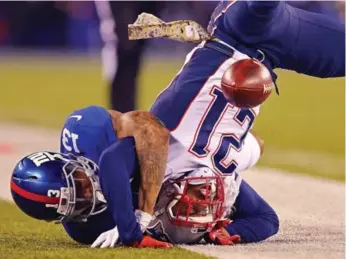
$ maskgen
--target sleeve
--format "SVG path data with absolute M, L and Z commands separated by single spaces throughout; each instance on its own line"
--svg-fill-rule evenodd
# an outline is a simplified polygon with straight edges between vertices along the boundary
M 246 44 L 252 47 L 261 49 L 275 64 L 275 67 L 287 69 L 308 75 L 322 78 L 331 77 L 340 77 L 345 76 L 345 29 L 344 25 L 338 21 L 324 15 L 305 11 L 291 6 L 282 1 L 241 1 L 226 11 L 223 20 L 226 30 L 237 39 Z
M 264 240 L 277 233 L 279 229 L 279 220 L 277 215 L 268 203 L 262 198 L 243 180 L 240 187 L 240 191 L 235 203 L 235 213 L 231 217 L 232 222 L 227 226 L 225 227 L 230 235 L 240 235 L 242 243 L 258 242 Z
M 76 130 L 70 129 L 70 125 L 66 125 L 63 129 L 61 133 L 60 144 L 60 152 L 66 154 L 70 153 L 79 156 L 83 156 L 88 158 L 95 162 L 98 161 L 104 149 L 110 145 L 102 129 L 95 127 L 80 127 Z
M 67 222 L 63 222 L 62 224 L 65 230 L 71 238 L 77 242 L 84 244 L 92 244 L 97 238 L 101 234 L 115 227 L 115 223 L 108 209 L 107 210 L 97 215 L 92 216 L 88 218 L 87 222 L 75 222 L 71 221 Z
M 101 156 L 99 163 L 101 188 L 108 204 L 108 208 L 114 219 L 118 227 L 120 241 L 124 244 L 132 244 L 137 241 L 140 242 L 143 234 L 134 214 L 134 209 L 132 201 L 132 196 L 130 182 L 130 176 L 131 178 L 138 167 L 137 157 L 135 150 L 135 142 L 133 137 L 128 137 L 119 140 L 104 151 Z

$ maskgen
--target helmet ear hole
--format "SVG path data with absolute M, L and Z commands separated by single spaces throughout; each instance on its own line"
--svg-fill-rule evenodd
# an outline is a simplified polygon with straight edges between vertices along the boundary
M 39 178 L 37 176 L 33 175 L 32 175 L 28 177 L 28 179 L 32 180 L 36 180 Z

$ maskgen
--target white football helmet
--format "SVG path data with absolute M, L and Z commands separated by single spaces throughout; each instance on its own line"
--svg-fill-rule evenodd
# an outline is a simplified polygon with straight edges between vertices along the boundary
M 222 218 L 224 201 L 224 191 L 223 182 L 221 176 L 213 172 L 210 168 L 203 167 L 193 171 L 186 176 L 178 179 L 170 180 L 164 183 L 161 189 L 155 209 L 154 219 L 150 223 L 147 230 L 151 235 L 157 238 L 174 243 L 195 244 L 201 240 L 206 232 L 210 231 L 217 221 Z

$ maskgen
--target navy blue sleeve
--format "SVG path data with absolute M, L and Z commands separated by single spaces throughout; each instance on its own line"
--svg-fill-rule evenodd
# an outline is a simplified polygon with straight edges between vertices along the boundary
M 235 203 L 235 213 L 231 217 L 232 221 L 226 228 L 230 235 L 240 235 L 242 243 L 258 242 L 264 240 L 278 232 L 279 228 L 279 220 L 277 214 L 265 200 L 258 195 L 256 191 L 249 186 L 244 180 L 240 187 L 240 192 Z
M 84 244 L 92 244 L 97 238 L 101 234 L 115 227 L 115 223 L 108 209 L 107 210 L 97 215 L 92 216 L 88 218 L 87 222 L 63 222 L 62 224 L 64 228 L 70 237 L 77 242 Z
M 134 174 L 138 168 L 137 158 L 135 148 L 135 142 L 133 137 L 129 137 L 118 140 L 115 144 L 113 144 L 102 153 L 99 163 L 101 188 L 107 201 L 108 207 L 118 228 L 120 240 L 123 244 L 132 244 L 137 241 L 140 242 L 142 238 L 142 232 L 134 214 L 134 207 L 132 201 L 132 196 L 130 183 L 130 179 Z
M 328 17 L 326 15 L 309 12 L 291 6 L 282 1 L 240 1 L 229 7 L 220 21 L 215 24 L 221 24 L 221 27 L 238 40 L 255 48 L 258 48 L 265 52 L 266 56 L 272 60 L 276 67 L 292 70 L 304 74 L 322 78 L 331 77 L 340 77 L 345 76 L 345 25 L 336 20 Z

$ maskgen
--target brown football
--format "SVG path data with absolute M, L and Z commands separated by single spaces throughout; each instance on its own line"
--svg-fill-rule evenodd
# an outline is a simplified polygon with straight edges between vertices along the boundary
M 252 59 L 243 59 L 235 62 L 226 70 L 221 80 L 221 84 L 224 96 L 230 103 L 240 108 L 253 108 L 263 103 L 271 93 L 273 88 L 275 87 L 272 78 L 270 71 L 261 63 L 259 61 Z

